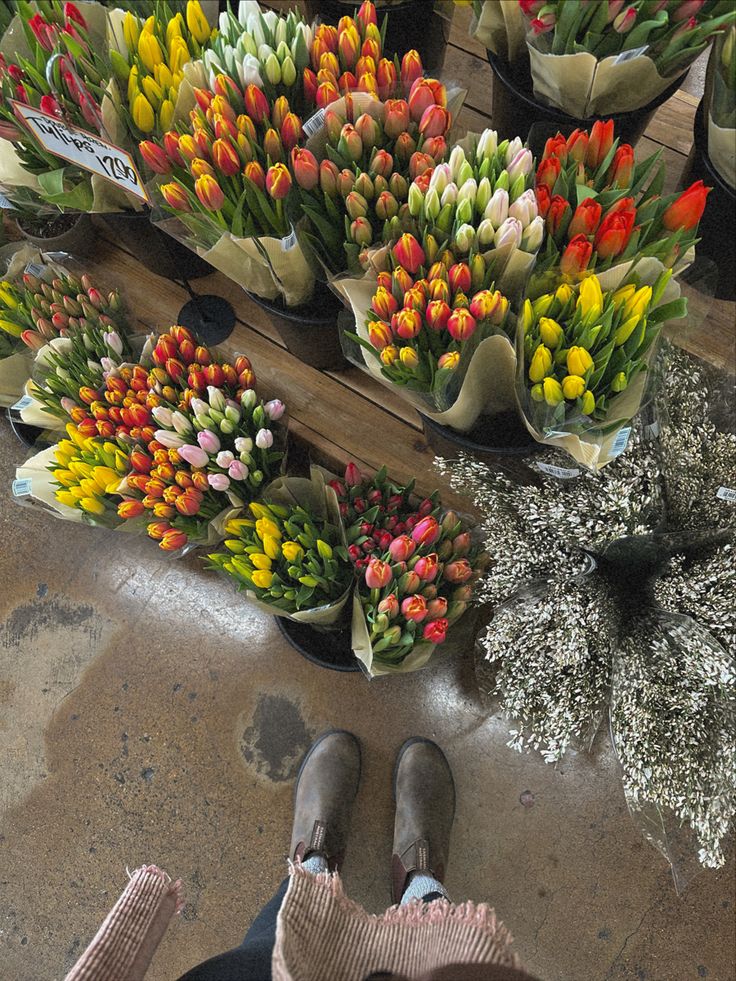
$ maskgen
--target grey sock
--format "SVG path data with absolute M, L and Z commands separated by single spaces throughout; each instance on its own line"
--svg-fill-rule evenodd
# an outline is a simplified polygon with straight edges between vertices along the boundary
M 417 872 L 412 875 L 408 885 L 400 901 L 400 905 L 404 905 L 412 899 L 422 899 L 433 894 L 439 894 L 443 898 L 449 900 L 449 895 L 442 884 L 431 876 L 426 874 Z M 438 898 L 435 895 L 431 898 Z
M 323 873 L 328 871 L 328 864 L 326 859 L 323 855 L 316 853 L 312 853 L 302 864 L 304 869 L 313 874 Z

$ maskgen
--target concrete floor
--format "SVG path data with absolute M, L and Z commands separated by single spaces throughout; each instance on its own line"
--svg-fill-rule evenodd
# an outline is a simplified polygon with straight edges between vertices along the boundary
M 455 771 L 459 803 L 447 882 L 453 897 L 491 901 L 511 929 L 527 967 L 545 981 L 730 979 L 734 977 L 734 866 L 698 876 L 678 899 L 665 861 L 642 837 L 628 816 L 615 763 L 605 739 L 595 756 L 572 758 L 557 770 L 506 749 L 503 721 L 486 716 L 474 690 L 470 658 L 442 661 L 412 677 L 368 683 L 362 677 L 318 670 L 285 645 L 270 619 L 248 608 L 224 582 L 200 569 L 196 559 L 168 563 L 149 542 L 59 522 L 10 501 L 9 481 L 24 452 L 3 421 L 0 425 L 3 622 L 0 633 L 0 974 L 5 981 L 60 979 L 82 950 L 126 881 L 125 869 L 153 861 L 185 881 L 187 904 L 166 935 L 149 975 L 150 981 L 169 981 L 197 962 L 236 943 L 283 875 L 290 831 L 293 776 L 313 737 L 330 725 L 351 728 L 362 740 L 365 764 L 345 876 L 349 893 L 375 912 L 387 906 L 392 820 L 390 777 L 395 750 L 414 733 L 434 738 L 445 748 Z

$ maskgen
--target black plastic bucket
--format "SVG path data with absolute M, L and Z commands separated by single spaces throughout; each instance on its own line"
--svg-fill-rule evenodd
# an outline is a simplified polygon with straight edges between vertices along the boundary
M 666 102 L 681 86 L 684 76 L 680 77 L 659 96 L 647 105 L 635 111 L 578 119 L 559 109 L 540 102 L 534 95 L 528 60 L 523 62 L 523 69 L 517 70 L 488 50 L 487 57 L 493 73 L 491 123 L 502 139 L 518 136 L 525 140 L 534 125 L 538 138 L 544 135 L 540 145 L 529 146 L 533 153 L 538 156 L 543 152 L 545 139 L 554 135 L 560 127 L 588 129 L 598 120 L 613 119 L 616 135 L 621 142 L 633 145 L 641 138 L 658 108 Z
M 360 672 L 360 665 L 351 648 L 351 631 L 349 626 L 342 629 L 327 631 L 318 630 L 313 626 L 283 617 L 275 617 L 276 624 L 281 633 L 291 646 L 305 658 L 320 667 L 341 672 Z
M 209 275 L 216 271 L 212 266 L 185 245 L 150 222 L 150 209 L 144 211 L 127 213 L 108 213 L 101 216 L 114 233 L 120 244 L 142 262 L 153 272 L 169 280 L 193 279 Z
M 309 302 L 300 306 L 288 307 L 280 300 L 268 300 L 248 292 L 252 300 L 271 315 L 272 323 L 283 341 L 288 351 L 304 363 L 321 370 L 343 370 L 349 366 L 342 351 L 338 326 L 338 316 L 344 308 L 339 298 L 324 284 L 317 282 L 313 296 Z
M 698 228 L 699 241 L 696 245 L 696 255 L 710 258 L 718 268 L 718 280 L 715 292 L 717 299 L 736 300 L 736 191 L 725 182 L 713 165 L 707 153 L 707 131 L 704 106 L 702 99 L 696 113 L 694 124 L 694 143 L 680 183 L 683 189 L 701 178 L 712 190 L 707 198 L 705 210 Z

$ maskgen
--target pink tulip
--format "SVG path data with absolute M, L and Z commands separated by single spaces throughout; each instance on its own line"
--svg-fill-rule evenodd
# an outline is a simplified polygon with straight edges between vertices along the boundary
M 407 620 L 418 623 L 427 618 L 428 611 L 426 600 L 422 595 L 414 595 L 406 598 L 402 601 L 401 607 L 401 611 L 403 615 Z
M 414 565 L 414 570 L 419 577 L 424 582 L 431 582 L 436 578 L 439 568 L 439 562 L 437 553 L 432 553 L 429 555 L 420 557 Z
M 197 439 L 199 446 L 209 454 L 216 454 L 220 449 L 220 441 L 216 434 L 209 430 L 202 430 L 197 435 Z
M 276 398 L 265 403 L 264 408 L 267 416 L 273 421 L 279 420 L 283 415 L 285 411 L 285 404 Z
M 430 545 L 437 541 L 441 533 L 441 528 L 437 521 L 432 516 L 427 516 L 420 520 L 414 527 L 412 531 L 412 538 L 417 544 L 424 545 Z
M 405 561 L 411 557 L 416 549 L 416 545 L 408 535 L 401 535 L 391 541 L 389 547 L 389 551 L 393 560 L 396 562 Z
M 249 474 L 249 468 L 239 460 L 235 460 L 228 466 L 228 474 L 231 479 L 239 481 L 245 480 Z
M 185 444 L 177 448 L 177 452 L 179 456 L 192 466 L 196 468 L 201 468 L 206 466 L 209 461 L 209 455 L 199 446 Z M 158 435 L 155 437 L 158 439 Z
M 378 605 L 378 612 L 381 613 L 387 614 L 390 619 L 394 619 L 399 614 L 399 604 L 396 595 L 392 593 L 381 601 Z
M 393 575 L 390 565 L 377 558 L 371 558 L 365 572 L 365 581 L 367 586 L 372 589 L 376 588 L 380 589 L 387 585 L 391 580 Z
M 207 478 L 209 484 L 214 490 L 223 492 L 228 490 L 230 486 L 230 480 L 228 476 L 224 474 L 214 473 L 216 474 L 209 474 Z
M 347 465 L 345 472 L 345 481 L 348 487 L 356 486 L 362 482 L 362 475 L 355 463 L 351 462 Z

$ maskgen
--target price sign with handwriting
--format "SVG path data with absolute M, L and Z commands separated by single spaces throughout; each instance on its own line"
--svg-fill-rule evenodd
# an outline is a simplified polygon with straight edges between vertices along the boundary
M 47 151 L 109 181 L 121 189 L 149 203 L 149 198 L 133 160 L 128 152 L 104 140 L 99 136 L 73 126 L 61 120 L 22 103 L 10 100 L 15 112 L 18 117 Z

